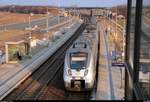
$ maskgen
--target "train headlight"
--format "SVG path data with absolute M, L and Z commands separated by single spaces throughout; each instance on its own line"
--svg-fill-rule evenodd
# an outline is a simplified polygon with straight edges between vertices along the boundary
M 72 76 L 72 74 L 71 69 L 68 69 L 68 75 L 71 76 Z
M 84 75 L 85 77 L 88 73 L 88 69 L 86 69 L 84 73 Z

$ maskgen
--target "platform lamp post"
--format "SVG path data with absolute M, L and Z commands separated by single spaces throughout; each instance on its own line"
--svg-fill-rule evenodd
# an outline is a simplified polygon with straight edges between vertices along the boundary
M 114 43 L 115 49 L 115 61 L 116 59 L 116 42 L 117 38 L 116 40 L 117 34 L 117 5 L 116 8 L 116 18 L 115 31 L 115 45 Z
M 29 32 L 30 30 L 29 35 L 29 57 L 31 58 L 32 57 L 31 52 L 31 43 L 32 37 L 31 33 L 32 29 L 31 24 L 31 16 L 35 15 L 32 13 L 30 13 L 29 18 Z
M 116 19 L 115 32 L 116 36 L 114 37 L 117 37 L 117 5 L 116 8 Z M 122 68 L 120 68 L 121 78 L 121 83 L 120 88 L 122 88 Z M 115 44 L 115 60 L 116 58 L 116 42 Z M 117 40 L 118 39 L 114 40 L 117 41 Z
M 124 31 L 125 27 L 125 17 L 124 19 L 123 23 L 124 22 L 123 26 L 123 30 L 122 33 L 123 31 L 122 36 L 122 44 L 123 42 L 122 49 L 122 63 L 126 62 L 125 61 L 125 33 L 127 32 Z M 122 83 L 123 75 L 122 77 L 123 73 L 122 75 L 123 72 L 121 67 L 120 69 L 121 73 L 121 84 L 120 88 L 122 88 Z
M 126 22 L 125 24 L 126 20 L 124 17 L 123 26 L 123 33 L 122 37 L 123 41 L 123 51 L 122 55 L 123 59 L 122 57 L 123 63 L 125 59 L 125 42 L 126 32 L 125 28 L 126 30 Z

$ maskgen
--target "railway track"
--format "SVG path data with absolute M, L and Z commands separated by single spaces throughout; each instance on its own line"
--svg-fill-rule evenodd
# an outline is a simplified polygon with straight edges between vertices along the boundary
M 29 77 L 22 83 L 16 88 L 8 95 L 2 100 L 32 100 L 30 99 L 35 100 L 40 99 L 44 100 L 46 96 L 52 95 L 54 97 L 51 97 L 52 99 L 55 98 L 58 89 L 51 85 L 56 81 L 53 81 L 53 80 L 58 78 L 54 78 L 60 75 L 58 73 L 62 72 L 63 66 L 64 55 L 66 50 L 80 34 L 84 29 L 85 27 L 85 25 L 83 25 L 74 33 L 77 33 L 76 36 L 71 37 L 71 39 L 67 41 L 66 42 L 62 47 L 61 47 L 43 64 Z M 61 93 L 63 93 L 62 90 Z M 64 83 L 59 83 L 62 84 Z M 55 95 L 54 93 L 55 91 Z M 44 95 L 45 97 L 43 97 Z M 49 93 L 51 94 L 48 94 Z
M 66 100 L 89 100 L 90 96 L 91 96 L 91 92 L 66 92 L 65 99 Z
M 44 100 L 42 99 L 47 100 L 63 100 L 64 98 L 65 93 L 64 90 L 64 85 L 62 77 L 63 73 L 63 67 L 62 65 L 56 76 L 52 81 L 47 84 L 49 85 L 44 86 L 37 96 L 36 97 L 37 100 Z

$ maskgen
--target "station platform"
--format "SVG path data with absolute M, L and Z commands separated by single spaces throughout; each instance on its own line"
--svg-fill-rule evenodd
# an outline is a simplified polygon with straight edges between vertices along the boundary
M 32 57 L 31 59 L 25 60 L 23 61 L 22 59 L 21 63 L 12 64 L 6 63 L 8 64 L 1 64 L 0 67 L 0 100 L 2 100 L 5 96 L 6 95 L 10 92 L 17 86 L 22 82 L 24 81 L 26 77 L 28 77 L 35 69 L 36 71 L 37 65 L 34 63 L 37 62 L 39 58 L 41 58 L 46 51 L 46 50 L 50 49 L 48 47 L 44 49 L 37 53 L 33 56 Z
M 108 45 L 110 45 L 108 41 L 107 35 L 105 31 L 105 30 L 108 25 L 106 25 L 106 23 L 101 21 L 101 22 L 98 23 L 98 28 L 100 32 L 100 44 L 99 61 L 98 76 L 97 87 L 96 96 L 96 100 L 123 100 L 124 94 L 124 86 L 122 78 L 121 80 L 121 75 L 122 75 L 120 71 L 120 68 L 117 68 L 113 66 L 111 66 L 111 61 L 110 50 L 109 52 L 110 46 Z M 122 84 L 121 82 L 122 80 Z

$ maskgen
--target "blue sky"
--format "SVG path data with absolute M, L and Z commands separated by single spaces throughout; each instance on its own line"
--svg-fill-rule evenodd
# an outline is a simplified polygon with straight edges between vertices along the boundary
M 80 7 L 109 7 L 120 4 L 126 4 L 127 2 L 127 0 L 4 0 L 0 0 L 0 5 L 7 5 L 11 4 L 24 5 L 50 5 L 59 6 L 57 5 L 62 6 L 67 6 L 78 5 Z M 59 3 L 57 2 L 59 1 Z

